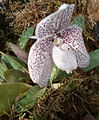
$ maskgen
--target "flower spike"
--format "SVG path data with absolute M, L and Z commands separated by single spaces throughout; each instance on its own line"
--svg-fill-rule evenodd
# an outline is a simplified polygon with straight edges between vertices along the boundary
M 38 39 L 32 46 L 29 53 L 28 64 L 29 72 L 30 76 L 34 83 L 36 83 L 41 87 L 42 87 L 46 86 L 49 79 L 50 78 L 51 70 L 53 64 L 52 55 L 51 57 L 52 51 L 52 47 L 53 43 L 51 42 L 52 38 L 46 38 L 44 39 L 40 39 L 40 40 Z

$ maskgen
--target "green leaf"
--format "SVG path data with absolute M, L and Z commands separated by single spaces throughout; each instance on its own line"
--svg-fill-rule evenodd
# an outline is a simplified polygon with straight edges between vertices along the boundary
M 77 16 L 71 23 L 71 25 L 77 24 L 75 25 L 77 25 L 81 28 L 83 29 L 84 25 L 84 17 L 81 15 Z
M 4 73 L 7 69 L 7 67 L 5 65 L 0 62 L 0 82 L 3 82 L 4 77 L 3 73 L 4 75 Z
M 23 77 L 18 80 L 21 81 L 22 81 L 27 83 L 32 80 L 31 79 L 28 75 L 27 77 Z
M 7 67 L 8 69 L 12 69 L 13 68 L 10 64 L 6 57 L 2 55 L 1 60 Z
M 72 90 L 76 87 L 77 87 L 77 84 L 75 83 L 72 83 L 68 84 L 69 89 Z
M 36 86 L 33 87 L 29 90 L 17 101 L 15 105 L 16 109 L 17 114 L 18 113 L 26 111 L 29 109 L 31 109 L 35 104 L 36 102 L 37 104 L 38 99 L 43 96 L 46 90 L 46 88 L 40 88 L 40 87 L 36 85 Z
M 26 63 L 24 63 L 17 58 L 13 56 L 9 55 L 6 54 L 0 51 L 0 53 L 1 53 L 3 57 L 1 58 L 8 68 L 11 68 L 9 69 L 13 68 L 17 70 L 26 71 L 27 73 L 27 68 L 25 64 Z
M 31 27 L 27 29 L 22 35 L 19 39 L 19 47 L 23 49 L 26 45 L 28 41 L 30 36 L 32 36 L 34 31 L 34 27 Z
M 99 66 L 99 49 L 96 50 L 89 53 L 90 57 L 90 62 L 89 66 L 88 66 L 82 69 L 85 71 L 85 72 L 91 70 L 96 67 Z
M 19 83 L 15 82 L 13 83 L 6 83 L 0 84 L 0 115 L 5 114 L 5 113 L 10 111 L 11 106 L 14 104 L 15 100 L 16 97 L 22 94 L 31 88 L 31 86 L 27 84 L 23 83 Z
M 27 77 L 26 73 L 23 72 L 18 70 L 13 69 L 9 69 L 5 71 L 4 74 L 4 75 L 6 82 L 26 82 L 24 81 L 26 80 L 21 78 Z M 13 73 L 13 74 L 12 75 L 12 73 Z
M 0 84 L 4 82 L 5 81 L 0 75 Z
M 66 71 L 63 71 L 58 68 L 54 65 L 51 72 L 51 78 L 50 76 L 51 81 L 55 81 L 53 82 L 58 81 L 59 81 L 65 78 L 67 78 L 73 75 L 74 74 L 67 74 Z

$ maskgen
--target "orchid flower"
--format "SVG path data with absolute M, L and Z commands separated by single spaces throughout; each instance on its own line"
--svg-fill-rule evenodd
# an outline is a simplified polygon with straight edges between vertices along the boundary
M 37 24 L 35 35 L 36 33 L 36 35 L 37 41 L 33 44 L 29 51 L 28 64 L 29 72 L 30 76 L 34 83 L 36 83 L 41 87 L 43 87 L 47 85 L 49 78 L 50 80 L 51 70 L 54 63 L 59 69 L 60 69 L 67 72 L 68 73 L 73 73 L 71 72 L 77 68 L 77 67 L 81 67 L 81 68 L 85 67 L 89 65 L 90 59 L 89 55 L 86 50 L 82 36 L 82 29 L 76 25 L 69 25 L 73 12 L 74 8 L 74 4 L 68 5 L 70 4 L 63 4 L 56 12 L 43 19 L 40 23 Z

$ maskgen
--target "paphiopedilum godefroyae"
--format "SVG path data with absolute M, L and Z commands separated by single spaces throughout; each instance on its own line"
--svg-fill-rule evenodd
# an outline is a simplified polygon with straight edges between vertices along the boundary
M 59 9 L 59 10 L 45 18 L 39 23 L 37 25 L 35 35 L 36 33 L 37 40 L 32 46 L 30 50 L 28 60 L 28 64 L 29 72 L 30 76 L 34 83 L 36 83 L 41 87 L 43 87 L 47 85 L 48 81 L 50 78 L 51 70 L 54 63 L 59 69 L 60 69 L 67 72 L 68 73 L 73 73 L 71 72 L 77 68 L 77 67 L 81 67 L 82 68 L 88 66 L 90 59 L 89 55 L 86 50 L 82 36 L 82 29 L 76 25 L 72 25 L 72 26 L 69 25 L 73 12 L 74 8 L 74 4 L 68 5 L 70 4 L 63 4 Z

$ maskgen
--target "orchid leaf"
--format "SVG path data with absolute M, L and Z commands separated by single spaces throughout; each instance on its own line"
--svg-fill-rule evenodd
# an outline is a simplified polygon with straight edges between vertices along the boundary
M 19 81 L 22 81 L 27 83 L 32 80 L 31 79 L 29 76 L 28 76 L 20 78 L 19 77 Z
M 16 82 L 12 83 L 6 83 L 0 84 L 0 115 L 6 114 L 6 112 L 9 112 L 11 108 L 12 105 L 14 104 L 15 100 L 16 97 L 22 94 L 31 88 L 31 86 L 27 84 L 23 83 L 19 83 Z
M 77 24 L 75 25 L 77 25 L 81 28 L 83 29 L 84 25 L 84 17 L 82 15 L 78 15 L 71 23 L 71 25 Z
M 35 104 L 36 102 L 37 104 L 38 99 L 43 96 L 46 90 L 46 86 L 45 88 L 40 88 L 40 87 L 36 85 L 36 86 L 33 87 L 25 93 L 24 94 L 24 95 L 20 97 L 18 101 L 17 101 L 15 105 L 16 109 L 17 114 L 18 113 L 26 111 L 29 109 L 31 109 Z
M 26 77 L 28 76 L 23 72 L 18 70 L 13 69 L 9 69 L 5 71 L 4 74 L 4 75 L 6 82 L 25 82 L 24 79 L 21 78 Z M 13 73 L 13 74 L 12 75 L 12 73 Z
M 3 82 L 4 77 L 4 73 L 7 69 L 7 67 L 3 64 L 0 62 L 0 82 Z
M 65 78 L 67 78 L 73 75 L 74 74 L 67 74 L 66 71 L 64 71 L 60 70 L 57 66 L 54 65 L 52 69 L 51 76 L 50 78 L 52 82 L 53 81 L 56 82 L 54 81 L 59 81 Z
M 84 25 L 84 17 L 82 15 L 78 15 L 71 23 L 71 25 L 77 24 L 76 25 L 83 29 Z
M 34 31 L 34 27 L 32 27 L 28 28 L 25 32 L 24 31 L 21 37 L 19 39 L 19 47 L 23 49 L 26 45 L 28 41 L 30 36 L 32 36 Z
M 27 64 L 28 58 L 28 53 L 24 51 L 24 50 L 20 48 L 16 45 L 10 42 L 8 42 L 8 45 L 12 50 L 18 58 Z
M 5 56 L 2 55 L 1 60 L 7 67 L 9 69 L 13 69 L 13 68 Z
M 7 67 L 16 69 L 17 70 L 26 71 L 27 73 L 27 68 L 25 64 L 26 63 L 24 63 L 17 58 L 13 56 L 9 55 L 6 54 L 0 51 L 0 53 L 1 53 L 3 57 L 1 59 L 3 60 Z
M 0 75 L 0 83 L 3 83 L 4 81 L 4 80 Z
M 89 53 L 90 57 L 90 62 L 89 66 L 88 66 L 86 67 L 82 69 L 86 72 L 93 69 L 94 68 L 98 66 L 99 66 L 99 49 L 96 50 Z

